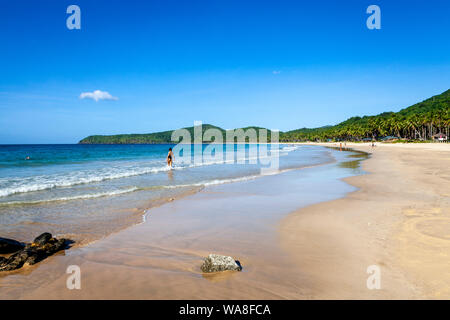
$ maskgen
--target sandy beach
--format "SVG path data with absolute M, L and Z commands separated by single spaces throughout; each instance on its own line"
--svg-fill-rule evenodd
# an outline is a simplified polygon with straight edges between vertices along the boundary
M 422 298 L 445 299 L 450 297 L 450 236 L 449 182 L 450 176 L 450 144 L 378 144 L 374 149 L 366 144 L 347 143 L 347 147 L 370 153 L 372 157 L 362 162 L 363 175 L 350 174 L 353 169 L 344 170 L 337 165 L 345 159 L 324 165 L 287 172 L 254 180 L 205 188 L 200 192 L 149 210 L 144 223 L 128 228 L 84 247 L 67 250 L 65 255 L 56 255 L 39 264 L 0 278 L 0 299 L 303 299 L 407 299 Z M 242 262 L 244 271 L 205 276 L 199 269 L 202 259 L 211 252 L 230 255 Z M 68 290 L 66 268 L 70 265 L 79 265 L 82 273 L 82 290 Z M 378 265 L 381 271 L 381 290 L 369 290 L 366 285 L 367 266 Z
M 363 162 L 361 167 L 370 174 L 348 178 L 344 181 L 360 189 L 344 198 L 311 206 L 290 215 L 282 221 L 280 230 L 282 243 L 295 256 L 295 260 L 319 289 L 315 298 L 347 299 L 366 298 L 409 299 L 413 298 L 446 299 L 450 298 L 450 273 L 447 268 L 450 262 L 450 144 L 378 144 L 372 149 L 369 144 L 346 143 L 347 147 L 371 153 L 371 158 Z M 381 290 L 368 290 L 366 284 L 368 265 L 378 265 L 381 270 Z

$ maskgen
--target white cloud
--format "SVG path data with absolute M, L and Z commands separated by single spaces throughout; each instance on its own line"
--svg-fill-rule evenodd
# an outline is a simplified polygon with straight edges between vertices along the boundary
M 108 92 L 99 90 L 96 90 L 92 92 L 85 92 L 81 93 L 79 98 L 82 99 L 92 99 L 96 101 L 96 102 L 100 100 L 118 100 L 118 98 L 113 96 Z
M 271 72 L 275 75 L 282 73 L 280 72 L 282 71 L 277 70 L 275 70 Z

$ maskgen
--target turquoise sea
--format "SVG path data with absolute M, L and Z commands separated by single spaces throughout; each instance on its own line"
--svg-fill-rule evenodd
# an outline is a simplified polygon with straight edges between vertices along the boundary
M 191 157 L 197 156 L 196 161 L 179 162 L 180 156 L 175 153 L 175 164 L 173 169 L 168 168 L 165 161 L 169 147 L 174 145 L 0 145 L 0 234 L 5 237 L 13 237 L 25 241 L 44 231 L 73 238 L 80 243 L 88 242 L 107 235 L 131 224 L 140 222 L 146 209 L 211 185 L 254 179 L 266 174 L 260 169 L 268 166 L 263 159 L 268 156 L 277 156 L 279 160 L 279 168 L 270 174 L 328 163 L 335 161 L 334 150 L 317 146 L 277 145 L 266 150 L 257 144 L 235 145 L 230 149 L 223 145 L 216 146 L 216 150 L 211 154 L 211 146 L 191 147 Z M 219 156 L 218 149 L 226 156 L 226 162 Z

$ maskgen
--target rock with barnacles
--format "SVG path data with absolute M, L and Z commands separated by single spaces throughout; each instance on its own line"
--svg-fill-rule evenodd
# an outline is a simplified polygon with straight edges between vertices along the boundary
M 214 254 L 210 254 L 204 261 L 201 267 L 202 272 L 207 273 L 226 271 L 230 270 L 231 271 L 241 271 L 242 267 L 239 261 L 232 258 L 233 257 Z
M 10 271 L 18 269 L 27 264 L 32 265 L 43 260 L 49 256 L 61 250 L 68 248 L 73 241 L 65 239 L 54 239 L 50 233 L 44 233 L 39 236 L 30 244 L 23 245 L 14 253 L 8 257 L 0 257 L 0 271 Z

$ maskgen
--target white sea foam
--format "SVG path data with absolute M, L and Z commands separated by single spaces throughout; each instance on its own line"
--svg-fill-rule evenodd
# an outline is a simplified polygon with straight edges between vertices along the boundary
M 62 174 L 57 174 L 33 176 L 22 178 L 4 178 L 0 179 L 0 197 L 8 196 L 14 194 L 31 192 L 52 189 L 58 187 L 69 187 L 77 185 L 100 182 L 107 180 L 123 178 L 140 175 L 165 171 L 170 169 L 166 166 L 161 167 L 111 167 L 94 170 L 76 171 L 69 172 Z
M 266 176 L 274 175 L 283 173 L 288 171 L 295 170 L 301 168 L 290 168 L 288 169 L 277 170 L 269 171 L 264 173 L 233 178 L 223 179 L 216 179 L 210 180 L 189 184 L 172 185 L 166 186 L 159 186 L 162 188 L 177 188 L 184 187 L 205 186 L 210 186 L 231 183 L 238 182 L 242 182 L 252 180 Z M 303 168 L 313 167 L 311 166 L 304 166 Z
M 299 149 L 299 146 L 283 146 L 281 149 L 282 151 L 287 152 L 295 151 L 295 150 Z
M 116 190 L 108 192 L 88 194 L 79 195 L 75 196 L 67 197 L 63 197 L 50 199 L 46 199 L 33 201 L 16 201 L 4 202 L 0 202 L 0 206 L 11 205 L 17 205 L 36 204 L 48 202 L 55 202 L 64 201 L 79 200 L 97 198 L 111 196 L 119 195 L 132 192 L 140 189 L 136 187 L 132 187 L 132 188 L 120 190 Z
M 162 188 L 173 189 L 173 188 L 190 187 L 195 187 L 208 186 L 217 185 L 235 182 L 239 182 L 251 180 L 255 179 L 262 176 L 263 175 L 253 175 L 249 176 L 245 176 L 236 178 L 222 179 L 216 179 L 212 180 L 204 181 L 188 184 L 170 185 L 166 186 L 162 186 Z

